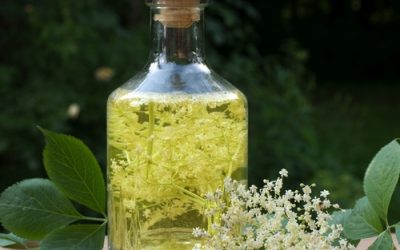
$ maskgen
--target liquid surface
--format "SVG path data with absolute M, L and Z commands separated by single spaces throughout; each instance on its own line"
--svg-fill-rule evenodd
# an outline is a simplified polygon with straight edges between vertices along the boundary
M 171 249 L 178 250 L 191 249 L 196 244 L 201 244 L 191 235 L 194 227 L 208 228 L 215 218 L 207 218 L 203 213 L 210 206 L 203 197 L 208 192 L 212 192 L 223 185 L 223 180 L 229 176 L 238 180 L 247 180 L 247 114 L 245 101 L 241 94 L 234 92 L 218 92 L 210 94 L 187 95 L 183 94 L 129 93 L 122 89 L 115 92 L 108 102 L 108 203 L 110 248 L 116 250 L 157 249 Z

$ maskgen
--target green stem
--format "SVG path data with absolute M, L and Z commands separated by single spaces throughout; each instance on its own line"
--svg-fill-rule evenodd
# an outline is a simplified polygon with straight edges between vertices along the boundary
M 385 224 L 387 229 L 391 228 L 390 227 L 390 226 L 387 219 L 385 219 Z
M 103 218 L 89 217 L 83 216 L 79 218 L 82 220 L 94 221 L 106 223 L 107 222 L 107 218 Z
M 173 186 L 178 189 L 182 191 L 182 192 L 190 197 L 192 197 L 195 199 L 193 200 L 199 203 L 199 204 L 204 205 L 206 201 L 205 199 L 198 195 L 185 189 L 186 188 L 180 187 L 181 186 L 174 184 L 176 183 L 172 183 Z
M 395 226 L 396 225 L 389 225 L 388 221 L 389 220 L 385 219 L 386 230 L 384 231 L 387 231 L 391 237 L 391 229 L 391 228 Z M 392 246 L 391 250 L 395 250 L 397 248 L 393 247 L 396 245 L 396 241 L 393 238 L 392 236 L 391 238 L 392 242 Z
M 152 138 L 154 130 L 155 121 L 154 108 L 154 103 L 151 101 L 149 104 L 149 123 L 148 136 L 147 155 L 148 158 L 147 163 L 146 175 L 146 179 L 148 179 L 150 170 L 150 167 L 152 162 L 153 146 L 153 142 L 154 138 Z

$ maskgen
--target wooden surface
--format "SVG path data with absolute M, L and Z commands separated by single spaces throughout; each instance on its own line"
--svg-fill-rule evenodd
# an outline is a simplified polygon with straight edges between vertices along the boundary
M 357 246 L 356 250 L 366 250 L 373 242 L 375 238 L 367 238 L 369 239 L 362 240 L 358 246 Z M 5 250 L 16 249 L 18 248 L 1 248 L 0 246 L 0 250 Z M 107 250 L 107 240 L 106 238 L 105 243 L 103 250 Z M 400 249 L 399 245 L 397 243 L 396 245 L 396 249 Z M 392 234 L 393 240 L 394 238 L 396 243 L 398 241 L 395 239 L 395 235 L 393 235 Z

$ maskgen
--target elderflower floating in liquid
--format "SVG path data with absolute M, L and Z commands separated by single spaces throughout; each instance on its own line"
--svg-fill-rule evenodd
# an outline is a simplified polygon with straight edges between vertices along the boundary
M 205 198 L 207 193 L 212 192 L 223 186 L 225 177 L 231 177 L 237 180 L 246 180 L 247 150 L 247 116 L 245 100 L 239 92 L 214 92 L 207 94 L 155 93 L 129 92 L 119 88 L 111 97 L 108 104 L 108 150 L 109 154 L 108 185 L 109 218 L 110 222 L 109 233 L 112 240 L 112 249 L 122 250 L 145 249 L 191 249 L 198 242 L 192 234 L 192 228 L 209 227 L 213 221 L 204 215 L 214 209 Z

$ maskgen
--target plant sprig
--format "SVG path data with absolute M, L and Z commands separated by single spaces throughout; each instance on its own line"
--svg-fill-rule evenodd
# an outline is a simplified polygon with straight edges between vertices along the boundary
M 22 245 L 25 249 L 30 249 L 25 240 L 40 240 L 40 250 L 56 249 L 102 249 L 105 235 L 105 226 L 107 222 L 105 203 L 105 183 L 101 169 L 93 154 L 83 142 L 73 137 L 52 132 L 39 127 L 47 142 L 43 154 L 43 160 L 46 172 L 50 180 L 44 179 L 32 179 L 24 180 L 6 189 L 0 196 L 0 221 L 7 230 L 13 233 L 0 235 L 2 245 L 6 246 L 14 244 Z M 100 218 L 84 216 L 76 210 L 71 200 L 85 206 L 102 215 Z M 76 224 L 83 220 L 86 224 Z
M 366 171 L 364 179 L 364 191 L 366 196 L 358 200 L 355 206 L 346 218 L 344 224 L 344 231 L 347 238 L 355 240 L 359 240 L 375 236 L 377 237 L 370 249 L 389 250 L 393 249 L 395 245 L 391 236 L 392 229 L 395 228 L 398 243 L 400 240 L 400 228 L 398 223 L 390 225 L 388 218 L 388 210 L 394 191 L 399 180 L 400 170 L 400 147 L 399 140 L 394 140 L 379 151 L 371 162 Z

